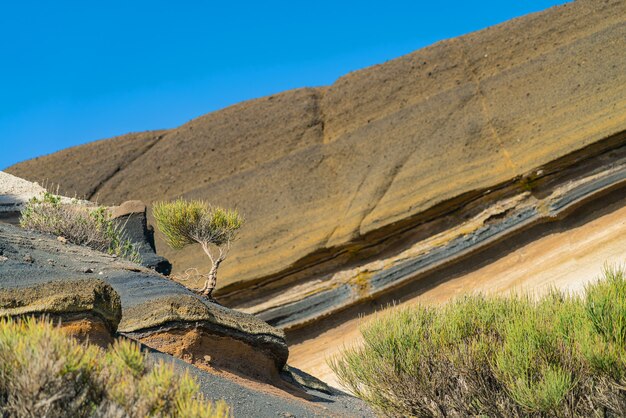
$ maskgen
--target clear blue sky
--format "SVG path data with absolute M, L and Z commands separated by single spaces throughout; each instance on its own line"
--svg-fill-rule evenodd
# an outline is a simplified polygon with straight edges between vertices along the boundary
M 560 0 L 438 1 L 310 1 L 161 1 L 157 0 L 93 1 L 49 1 L 15 0 L 0 3 L 0 169 L 17 162 L 75 145 L 129 132 L 175 127 L 195 117 L 240 101 L 299 87 L 327 85 L 345 73 L 397 57 L 438 41 L 473 31 L 564 2 Z

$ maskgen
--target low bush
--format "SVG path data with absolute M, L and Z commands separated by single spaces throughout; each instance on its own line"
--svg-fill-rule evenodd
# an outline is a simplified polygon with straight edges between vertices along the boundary
M 0 321 L 0 417 L 209 417 L 213 418 L 230 416 L 228 408 L 223 401 L 213 404 L 204 400 L 202 396 L 197 394 L 198 386 L 188 375 L 177 376 L 171 366 L 162 363 L 151 365 L 135 343 L 121 340 L 105 351 L 95 346 L 81 344 L 65 335 L 48 321 L 40 322 L 30 319 L 16 321 L 4 319 Z
M 20 221 L 21 226 L 28 229 L 64 237 L 70 242 L 79 245 L 84 245 L 100 251 L 126 258 L 134 262 L 140 262 L 140 257 L 138 251 L 130 240 L 126 238 L 122 227 L 116 224 L 111 218 L 105 207 L 99 206 L 88 206 L 81 204 L 74 200 L 70 203 L 63 203 L 60 197 L 46 192 L 41 199 L 34 198 L 29 201 L 22 213 Z
M 382 414 L 388 416 L 569 416 L 585 417 L 596 416 L 626 416 L 626 281 L 623 270 L 606 267 L 602 280 L 587 287 L 583 296 L 566 295 L 555 291 L 539 299 L 522 296 L 508 298 L 469 296 L 437 308 L 422 307 L 397 308 L 379 315 L 361 329 L 364 345 L 346 349 L 338 356 L 330 360 L 330 365 L 344 385 Z

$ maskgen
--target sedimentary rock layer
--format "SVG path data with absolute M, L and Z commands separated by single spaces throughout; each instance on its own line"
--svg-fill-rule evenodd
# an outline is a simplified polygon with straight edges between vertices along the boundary
M 94 197 L 105 203 L 116 203 L 133 198 L 150 202 L 178 197 L 202 198 L 221 205 L 237 207 L 246 216 L 247 224 L 221 271 L 222 300 L 244 307 L 246 298 L 237 296 L 241 288 L 269 292 L 330 274 L 340 266 L 356 266 L 369 262 L 372 256 L 367 250 L 373 239 L 385 240 L 397 232 L 397 226 L 416 227 L 447 205 L 462 207 L 479 194 L 530 174 L 537 168 L 626 130 L 626 3 L 622 0 L 580 0 L 454 39 L 444 41 L 389 62 L 346 75 L 326 88 L 301 89 L 246 102 L 200 117 L 176 129 L 110 139 L 18 164 L 8 171 L 32 180 L 47 178 L 72 193 Z M 199 247 L 175 254 L 157 240 L 158 250 L 172 260 L 178 273 L 189 267 L 205 268 L 206 259 Z M 97 147 L 111 149 L 116 155 L 102 172 L 92 169 L 102 161 Z M 131 157 L 121 158 L 125 149 Z
M 581 206 L 610 197 L 626 196 L 626 145 L 621 145 L 625 133 L 595 144 L 586 149 L 557 160 L 538 168 L 529 176 L 472 194 L 462 205 L 448 204 L 441 208 L 437 217 L 422 220 L 416 227 L 398 228 L 388 239 L 371 241 L 366 251 L 374 255 L 369 262 L 337 269 L 329 274 L 321 275 L 292 287 L 285 285 L 272 290 L 241 289 L 237 294 L 237 300 L 243 301 L 240 308 L 276 325 L 287 329 L 298 327 L 339 311 L 351 305 L 363 302 L 432 273 L 445 266 L 464 263 L 475 254 L 479 254 L 489 247 L 497 247 L 505 240 L 510 240 L 528 230 L 544 224 L 557 223 Z
M 60 279 L 47 281 L 43 280 L 36 285 L 22 283 L 15 281 L 4 281 L 3 277 L 5 272 L 4 265 L 16 253 L 10 249 L 0 245 L 3 254 L 0 263 L 0 317 L 9 317 L 16 318 L 33 316 L 38 317 L 46 317 L 55 322 L 60 323 L 65 332 L 80 339 L 104 346 L 112 342 L 122 315 L 120 299 L 111 286 L 100 280 L 68 280 Z
M 626 265 L 626 188 L 609 190 L 586 202 L 578 205 L 563 218 L 556 219 L 552 222 L 538 223 L 471 254 L 464 258 L 416 276 L 415 280 L 405 281 L 403 286 L 395 288 L 328 317 L 320 318 L 309 325 L 287 331 L 287 339 L 290 350 L 290 364 L 308 372 L 334 386 L 338 384 L 337 378 L 328 366 L 326 359 L 336 355 L 345 348 L 360 343 L 361 339 L 359 328 L 376 312 L 389 307 L 415 304 L 440 305 L 452 299 L 478 293 L 503 296 L 510 292 L 534 295 L 540 295 L 555 289 L 567 292 L 582 292 L 585 286 L 599 277 L 605 266 Z
M 119 296 L 109 285 L 100 280 L 64 280 L 42 281 L 36 285 L 26 285 L 14 281 L 8 282 L 2 279 L 2 287 L 0 287 L 0 316 L 17 316 L 35 314 L 69 314 L 87 312 L 100 317 L 108 324 L 111 331 L 115 332 L 121 319 L 121 306 Z M 6 259 L 2 263 L 10 263 L 7 258 L 14 254 L 3 248 Z M 5 272 L 4 267 L 0 271 Z

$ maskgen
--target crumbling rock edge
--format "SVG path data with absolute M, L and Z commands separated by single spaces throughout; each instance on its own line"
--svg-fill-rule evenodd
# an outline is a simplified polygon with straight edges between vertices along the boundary
M 87 334 L 89 329 L 98 330 L 98 322 L 86 319 L 98 317 L 105 319 L 110 334 L 130 332 L 143 333 L 139 340 L 148 340 L 158 333 L 163 336 L 196 330 L 208 338 L 208 343 L 194 347 L 202 359 L 202 349 L 214 355 L 217 346 L 231 346 L 256 356 L 260 364 L 271 365 L 267 371 L 278 375 L 289 356 L 283 331 L 274 328 L 252 315 L 235 311 L 205 300 L 183 286 L 151 270 L 88 248 L 58 241 L 54 236 L 28 231 L 12 225 L 0 223 L 0 254 L 4 258 L 0 262 L 0 316 L 12 316 L 61 314 L 62 323 L 72 318 L 67 326 L 79 334 Z M 237 366 L 236 362 L 229 359 L 231 352 L 222 349 L 219 353 L 223 358 L 219 359 L 221 367 Z M 82 314 L 85 321 L 81 324 L 76 321 Z M 238 359 L 244 363 L 248 361 L 244 356 Z M 183 354 L 175 348 L 170 352 Z M 220 343 L 212 345 L 211 339 Z M 173 341 L 174 347 L 180 341 Z
M 285 366 L 288 358 L 288 348 L 285 342 L 284 337 L 280 337 L 275 334 L 252 334 L 236 329 L 220 325 L 207 321 L 173 321 L 149 328 L 145 328 L 131 332 L 122 332 L 122 335 L 145 342 L 152 336 L 166 333 L 181 332 L 187 332 L 193 330 L 222 338 L 227 337 L 232 338 L 247 344 L 262 352 L 268 357 L 272 359 L 276 370 L 279 371 Z
M 61 320 L 61 322 L 74 321 L 82 315 L 100 321 L 111 334 L 115 333 L 122 316 L 122 309 L 119 295 L 114 291 L 112 287 L 101 280 L 82 280 L 54 280 L 39 286 L 0 287 L 0 317 L 41 316 L 47 316 Z M 4 284 L 0 277 L 0 285 Z

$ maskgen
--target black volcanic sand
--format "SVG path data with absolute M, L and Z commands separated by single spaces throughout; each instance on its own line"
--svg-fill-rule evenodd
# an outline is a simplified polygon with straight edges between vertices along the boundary
M 180 373 L 188 372 L 195 378 L 200 385 L 200 389 L 208 399 L 216 400 L 223 399 L 231 406 L 235 417 L 253 417 L 257 418 L 284 417 L 376 417 L 363 401 L 334 389 L 332 395 L 308 389 L 307 394 L 314 396 L 314 400 L 309 403 L 301 402 L 273 395 L 255 391 L 219 376 L 205 372 L 188 364 L 181 360 L 162 353 L 151 351 L 149 355 L 155 360 L 163 360 L 172 364 Z

